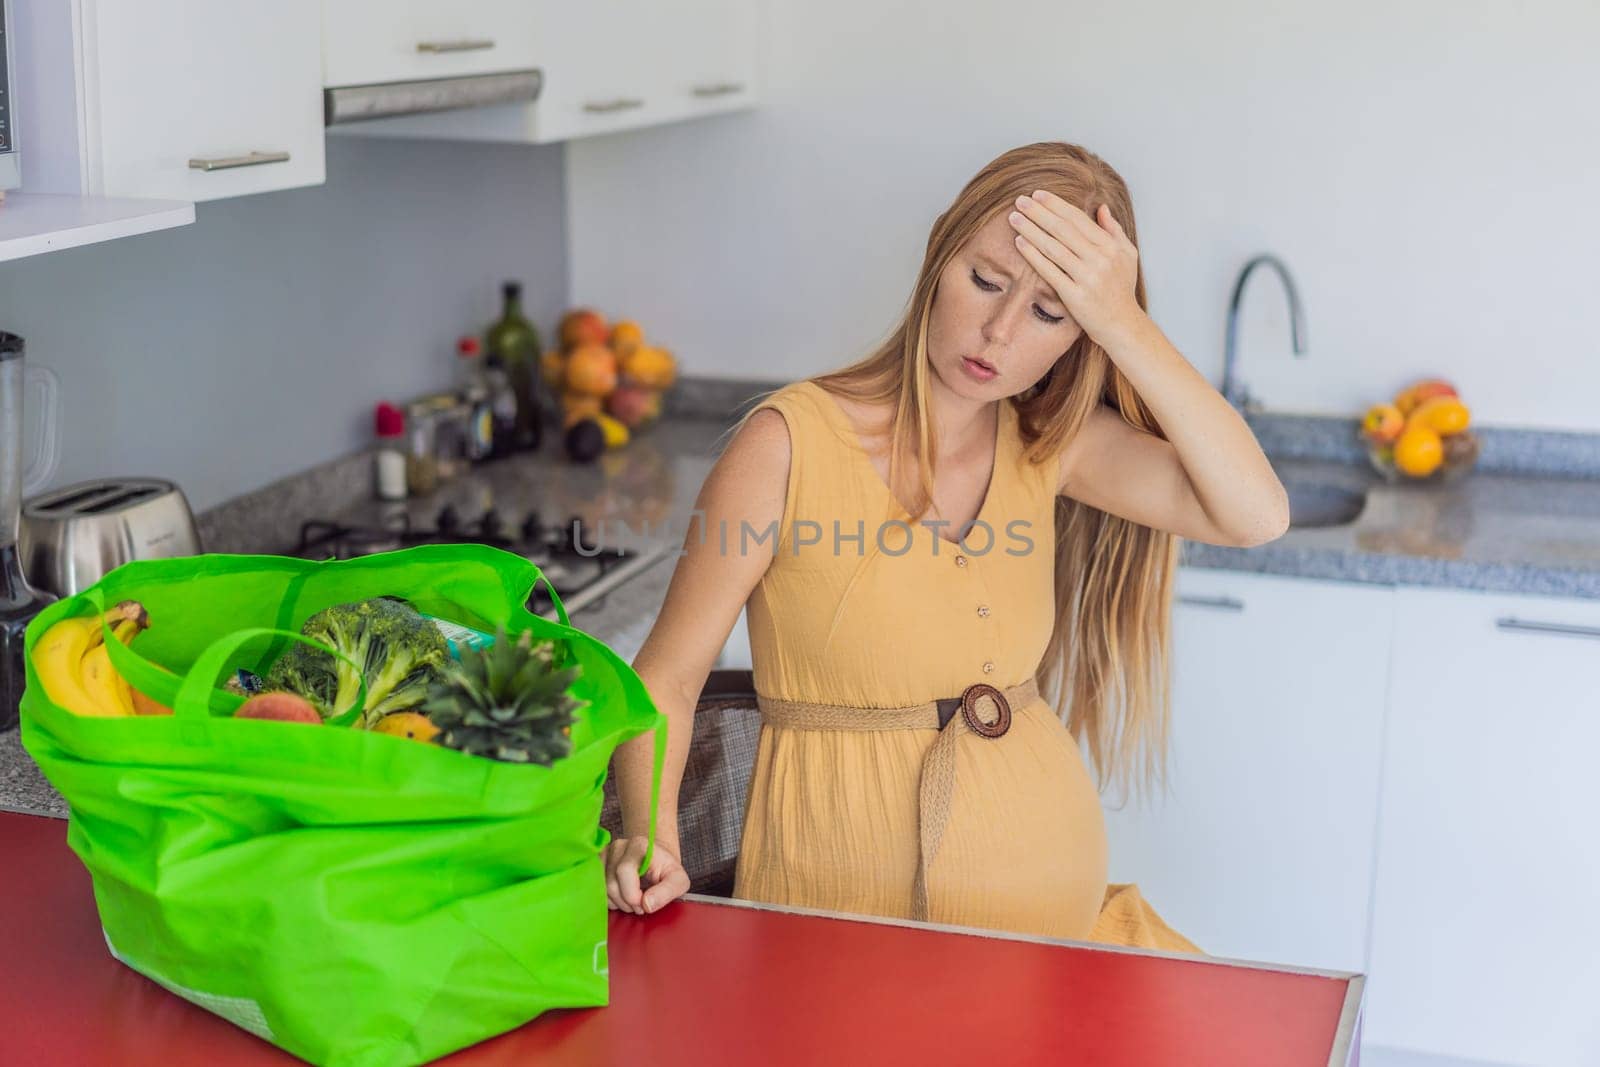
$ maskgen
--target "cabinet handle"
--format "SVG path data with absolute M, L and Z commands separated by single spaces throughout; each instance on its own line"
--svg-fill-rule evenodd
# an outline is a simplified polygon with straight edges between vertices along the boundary
M 1496 627 L 1501 630 L 1516 632 L 1553 634 L 1600 639 L 1600 628 L 1582 625 L 1521 620 L 1514 617 L 1502 617 L 1496 620 Z
M 1244 608 L 1243 601 L 1229 596 L 1211 597 L 1180 595 L 1178 599 L 1180 603 L 1190 606 L 1210 608 L 1234 612 L 1242 612 Z
M 694 86 L 691 91 L 694 96 L 704 98 L 723 96 L 743 92 L 745 88 L 744 83 L 719 83 L 715 84 Z
M 417 43 L 416 48 L 418 53 L 438 54 L 485 50 L 495 48 L 495 41 L 491 39 L 464 39 L 451 41 L 425 41 Z
M 618 98 L 608 101 L 594 101 L 586 102 L 583 106 L 584 111 L 592 113 L 607 113 L 638 108 L 644 106 L 644 100 L 635 98 Z
M 243 156 L 204 158 L 191 158 L 188 164 L 190 168 L 208 172 L 212 171 L 274 163 L 282 163 L 290 161 L 290 153 L 282 150 L 272 152 L 251 152 Z

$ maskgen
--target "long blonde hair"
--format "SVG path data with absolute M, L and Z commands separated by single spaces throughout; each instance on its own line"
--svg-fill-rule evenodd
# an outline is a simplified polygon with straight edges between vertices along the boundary
M 1090 757 L 1103 789 L 1109 780 L 1143 789 L 1164 780 L 1170 716 L 1170 623 L 1179 538 L 1058 496 L 1056 503 L 1055 588 L 1057 611 L 1052 636 L 1035 676 L 1043 694 Z M 936 457 L 929 407 L 928 324 L 939 278 L 952 257 L 993 217 L 1036 189 L 1047 189 L 1092 215 L 1105 202 L 1132 243 L 1138 245 L 1131 199 L 1124 180 L 1099 157 L 1076 145 L 1043 141 L 1009 150 L 982 168 L 934 223 L 907 311 L 887 339 L 862 360 L 809 380 L 834 394 L 893 412 L 888 422 L 890 486 L 914 463 L 919 496 L 906 507 L 914 517 L 930 506 Z M 1084 333 L 1035 385 L 1008 400 L 1016 410 L 1027 462 L 1051 463 L 1099 404 L 1105 404 L 1136 428 L 1163 437 L 1155 418 L 1099 344 Z M 1147 307 L 1142 268 L 1134 286 L 1139 307 Z

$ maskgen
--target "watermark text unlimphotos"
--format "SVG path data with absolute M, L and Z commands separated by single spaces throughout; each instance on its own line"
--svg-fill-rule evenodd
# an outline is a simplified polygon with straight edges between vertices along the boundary
M 980 518 L 955 525 L 947 520 L 902 521 L 889 519 L 872 525 L 863 519 L 818 521 L 795 518 L 786 529 L 778 519 L 759 526 L 746 520 L 707 522 L 704 512 L 695 508 L 685 524 L 644 522 L 639 529 L 622 519 L 602 518 L 596 527 L 573 528 L 573 547 L 581 556 L 599 556 L 631 541 L 664 541 L 679 545 L 678 555 L 686 555 L 692 545 L 709 545 L 722 555 L 827 554 L 865 556 L 874 552 L 894 558 L 921 551 L 935 556 L 961 554 L 980 557 L 997 551 L 1009 556 L 1025 556 L 1034 551 L 1033 524 L 1026 519 L 1008 520 L 1000 530 Z M 946 537 L 946 531 L 954 529 L 955 538 Z

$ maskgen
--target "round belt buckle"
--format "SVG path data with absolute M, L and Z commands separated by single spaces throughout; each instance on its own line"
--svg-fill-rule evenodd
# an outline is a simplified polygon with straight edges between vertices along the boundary
M 1011 710 L 1005 697 L 997 687 L 982 683 L 971 684 L 963 693 L 961 700 L 962 713 L 967 725 L 976 733 L 988 739 L 999 738 L 1008 732 L 1012 718 Z M 976 701 L 983 696 L 990 696 L 998 708 L 998 718 L 992 723 L 988 723 L 979 718 L 976 711 Z

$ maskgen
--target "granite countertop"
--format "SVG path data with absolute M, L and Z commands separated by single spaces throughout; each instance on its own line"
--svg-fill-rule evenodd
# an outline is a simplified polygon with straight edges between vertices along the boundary
M 1184 541 L 1181 559 L 1188 566 L 1377 584 L 1431 586 L 1600 599 L 1600 435 L 1546 435 L 1510 432 L 1497 440 L 1486 430 L 1485 464 L 1455 484 L 1391 486 L 1349 449 L 1349 421 L 1281 416 L 1252 424 L 1286 486 L 1332 486 L 1366 491 L 1365 505 L 1353 522 L 1335 527 L 1295 527 L 1271 544 L 1244 550 Z M 490 506 L 516 521 L 536 507 L 546 523 L 580 517 L 603 543 L 660 549 L 658 562 L 573 616 L 573 622 L 631 659 L 660 609 L 696 498 L 734 413 L 758 390 L 755 383 L 729 383 L 720 395 L 701 384 L 699 408 L 674 412 L 592 466 L 561 462 L 553 450 L 479 466 L 424 498 L 389 505 L 370 499 L 370 457 L 351 455 L 222 505 L 198 517 L 208 552 L 291 552 L 303 521 L 315 517 L 370 524 L 396 521 L 402 513 L 426 527 L 446 502 L 469 521 Z M 65 815 L 65 805 L 39 774 L 13 729 L 0 734 L 0 807 Z

